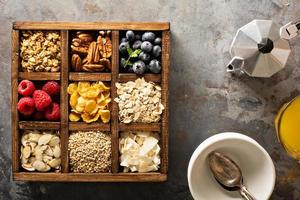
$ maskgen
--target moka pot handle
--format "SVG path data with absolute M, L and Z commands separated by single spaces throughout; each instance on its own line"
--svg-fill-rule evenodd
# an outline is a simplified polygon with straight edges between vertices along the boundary
M 296 21 L 298 22 L 290 22 L 280 28 L 280 37 L 283 39 L 289 40 L 297 36 L 298 34 L 299 36 L 300 30 L 300 21 Z

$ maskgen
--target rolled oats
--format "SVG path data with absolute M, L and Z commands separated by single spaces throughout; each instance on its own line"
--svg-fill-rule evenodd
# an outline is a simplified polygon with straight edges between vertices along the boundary
M 126 83 L 116 83 L 118 97 L 113 100 L 118 103 L 119 109 L 119 120 L 124 123 L 139 122 L 145 123 L 158 122 L 161 118 L 162 111 L 165 109 L 161 102 L 161 87 L 152 82 L 145 82 L 144 78 L 140 78 L 134 81 L 130 81 Z

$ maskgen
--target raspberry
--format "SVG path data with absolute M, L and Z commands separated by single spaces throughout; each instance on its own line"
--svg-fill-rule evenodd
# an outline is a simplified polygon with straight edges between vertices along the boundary
M 43 111 L 52 103 L 52 99 L 51 98 L 47 93 L 42 90 L 35 90 L 33 94 L 33 97 L 36 109 L 39 111 Z
M 35 87 L 34 83 L 28 80 L 23 80 L 19 83 L 18 88 L 18 92 L 20 95 L 27 96 L 31 96 L 34 91 L 35 91 Z
M 43 120 L 44 118 L 44 112 L 39 111 L 35 111 L 37 112 L 34 112 L 33 117 L 35 120 Z
M 45 116 L 47 120 L 52 121 L 58 121 L 60 118 L 60 109 L 59 104 L 55 103 L 53 103 L 46 109 L 45 114 Z
M 17 107 L 18 111 L 24 115 L 24 116 L 28 116 L 32 114 L 34 110 L 35 105 L 34 100 L 30 97 L 22 97 L 19 101 L 17 105 Z
M 57 82 L 53 81 L 48 81 L 47 84 L 46 82 L 42 88 L 42 90 L 49 94 L 50 96 L 57 95 L 60 93 L 60 86 Z

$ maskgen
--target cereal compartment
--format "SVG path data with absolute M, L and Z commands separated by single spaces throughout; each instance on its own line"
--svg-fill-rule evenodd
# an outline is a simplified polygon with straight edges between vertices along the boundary
M 68 144 L 68 148 L 70 172 L 81 173 L 106 173 L 111 172 L 112 152 L 111 142 L 111 138 L 109 134 L 98 131 L 77 131 L 71 133 L 69 137 Z
M 59 31 L 30 31 L 25 30 L 21 32 L 20 43 L 21 71 L 26 72 L 59 72 L 61 63 L 61 39 Z

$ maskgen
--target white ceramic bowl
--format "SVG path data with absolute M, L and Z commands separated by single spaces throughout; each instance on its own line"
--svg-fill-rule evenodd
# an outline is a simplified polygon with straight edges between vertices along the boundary
M 217 134 L 203 141 L 194 152 L 190 160 L 188 168 L 188 181 L 190 190 L 194 199 L 197 200 L 235 200 L 242 199 L 238 192 L 234 191 L 234 192 L 224 190 L 216 181 L 210 171 L 207 160 L 207 155 L 212 151 L 217 150 L 224 153 L 234 160 L 240 167 L 243 174 L 244 184 L 257 200 L 267 200 L 271 195 L 274 188 L 276 175 L 274 165 L 272 160 L 266 151 L 254 140 L 249 137 L 238 133 L 229 132 Z

